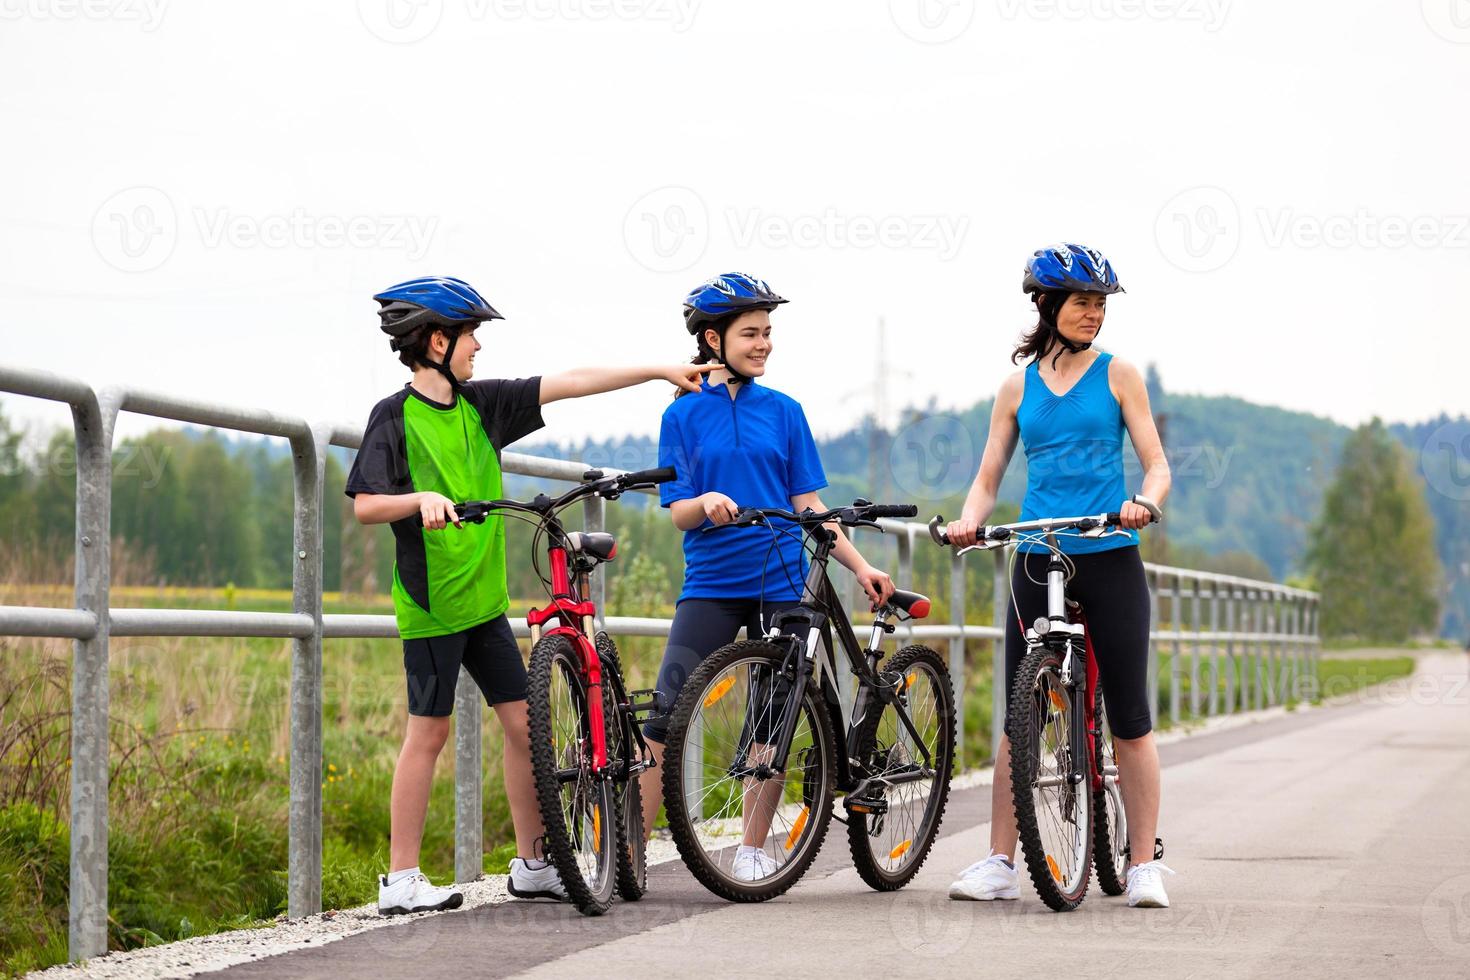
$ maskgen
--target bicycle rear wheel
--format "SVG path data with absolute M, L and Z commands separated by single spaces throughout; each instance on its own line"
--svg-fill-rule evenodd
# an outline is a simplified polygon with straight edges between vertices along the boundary
M 816 691 L 809 685 L 802 696 L 784 773 L 770 768 L 781 717 L 793 692 L 791 678 L 783 673 L 785 650 L 765 640 L 730 644 L 708 657 L 688 678 L 670 716 L 663 777 L 666 811 L 676 846 L 693 875 L 712 892 L 731 901 L 764 901 L 785 892 L 800 878 L 816 855 L 829 826 L 835 781 L 836 740 L 830 716 Z M 738 851 L 747 844 L 759 852 L 743 857 L 737 870 Z
M 619 824 L 620 841 L 617 855 L 616 886 L 618 895 L 628 901 L 637 901 L 646 894 L 646 860 L 647 838 L 643 831 L 641 783 L 636 774 L 630 776 L 625 767 L 630 762 L 636 743 L 630 732 L 632 721 L 619 707 L 628 701 L 618 652 L 614 641 L 605 633 L 597 633 L 596 645 L 603 673 L 604 711 L 609 730 L 607 749 L 610 765 L 618 767 L 614 785 Z
M 613 781 L 594 771 L 587 688 L 580 653 L 564 635 L 550 635 L 539 641 L 532 652 L 528 673 L 528 705 L 532 763 L 539 806 L 545 829 L 546 858 L 555 866 L 569 899 L 585 915 L 601 915 L 610 906 L 615 888 L 618 814 Z
M 1092 797 L 1087 777 L 1085 746 L 1075 744 L 1077 702 L 1061 679 L 1061 655 L 1041 646 L 1030 649 L 1016 673 L 1009 711 L 1012 789 L 1018 827 L 1028 870 L 1039 897 L 1056 912 L 1076 909 L 1085 895 L 1090 877 Z
M 1107 723 L 1100 682 L 1094 695 L 1095 761 L 1096 770 L 1102 774 L 1103 786 L 1093 792 L 1093 861 L 1099 885 L 1105 894 L 1116 896 L 1125 892 L 1128 855 L 1127 821 L 1122 798 L 1111 730 Z
M 848 833 L 851 852 L 860 877 L 873 889 L 889 892 L 903 887 L 919 871 L 936 837 L 947 803 L 955 745 L 955 709 L 950 676 L 943 660 L 931 649 L 913 645 L 897 653 L 879 675 L 897 687 L 899 700 L 919 737 L 917 742 L 893 705 L 876 702 L 858 727 L 856 759 L 867 769 L 871 789 L 860 798 L 848 797 Z M 925 751 L 930 764 L 925 767 Z

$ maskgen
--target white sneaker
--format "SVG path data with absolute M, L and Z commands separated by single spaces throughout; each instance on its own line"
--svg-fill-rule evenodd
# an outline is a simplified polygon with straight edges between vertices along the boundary
M 1131 867 L 1127 872 L 1127 883 L 1128 905 L 1132 907 L 1157 908 L 1169 908 L 1169 901 L 1162 883 L 1162 872 L 1172 875 L 1176 873 L 1158 860 Z
M 380 887 L 378 909 L 381 916 L 456 909 L 463 903 L 463 893 L 451 887 L 436 887 L 420 872 L 405 877 L 390 885 L 386 876 L 380 876 Z
M 733 866 L 733 876 L 738 880 L 744 882 L 754 882 L 773 875 L 777 870 L 776 861 L 763 850 L 746 851 L 742 848 L 737 851 Z
M 554 866 L 548 863 L 545 867 L 538 869 L 531 869 L 521 857 L 511 859 L 508 892 L 514 897 L 520 899 L 548 899 L 556 901 L 566 901 L 567 897 L 565 889 Z
M 989 901 L 998 900 L 1018 900 L 1020 895 L 1018 870 L 1001 855 L 992 853 L 988 857 L 965 868 L 949 887 L 948 898 L 955 900 Z

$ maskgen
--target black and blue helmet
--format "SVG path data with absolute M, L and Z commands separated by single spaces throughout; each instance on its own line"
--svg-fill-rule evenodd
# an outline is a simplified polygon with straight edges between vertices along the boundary
M 395 352 L 409 345 L 421 328 L 460 327 L 503 317 L 468 283 L 452 277 L 422 277 L 398 284 L 375 295 L 373 299 L 380 303 L 380 328 L 392 338 L 391 345 Z
M 744 273 L 725 273 L 710 279 L 691 290 L 684 300 L 684 316 L 687 330 L 692 335 L 699 336 L 703 328 L 731 314 L 753 309 L 770 310 L 788 301 L 777 294 L 762 280 Z
M 1071 243 L 1064 243 L 1036 251 L 1026 264 L 1022 289 L 1029 294 L 1048 292 L 1077 292 L 1111 294 L 1122 292 L 1123 288 L 1110 262 L 1099 250 Z

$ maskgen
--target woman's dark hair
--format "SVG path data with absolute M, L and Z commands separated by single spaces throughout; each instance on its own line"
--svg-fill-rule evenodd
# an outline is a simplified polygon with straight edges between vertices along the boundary
M 1023 336 L 1011 355 L 1013 365 L 1022 359 L 1037 360 L 1058 340 L 1057 323 L 1057 314 L 1071 294 L 1064 292 L 1042 292 L 1037 295 L 1038 322 Z M 1064 348 L 1058 343 L 1057 358 Z
M 723 339 L 730 324 L 747 310 L 738 310 L 710 322 L 703 324 L 696 335 L 697 351 L 690 363 L 698 365 L 718 361 L 718 357 L 713 349 L 706 343 L 705 334 L 707 330 L 713 330 Z M 692 393 L 679 387 L 675 394 L 675 398 Z

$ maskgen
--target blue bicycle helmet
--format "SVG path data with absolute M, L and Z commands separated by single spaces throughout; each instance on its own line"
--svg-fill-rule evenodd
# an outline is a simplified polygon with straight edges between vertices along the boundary
M 1048 292 L 1079 292 L 1112 294 L 1124 291 L 1110 262 L 1099 250 L 1071 243 L 1065 243 L 1036 251 L 1026 264 L 1022 289 L 1029 294 Z
M 390 347 L 395 353 L 411 346 L 425 329 L 445 328 L 451 340 L 442 362 L 434 362 L 420 354 L 419 363 L 441 372 L 456 389 L 460 384 L 448 366 L 458 340 L 458 330 L 451 329 L 503 318 L 469 283 L 450 277 L 422 277 L 395 285 L 373 297 L 379 304 L 380 328 L 390 336 Z
M 744 273 L 724 273 L 696 286 L 686 297 L 684 303 L 684 316 L 687 330 L 692 335 L 698 336 L 704 327 L 730 314 L 752 309 L 770 310 L 788 301 L 772 291 L 764 281 Z

